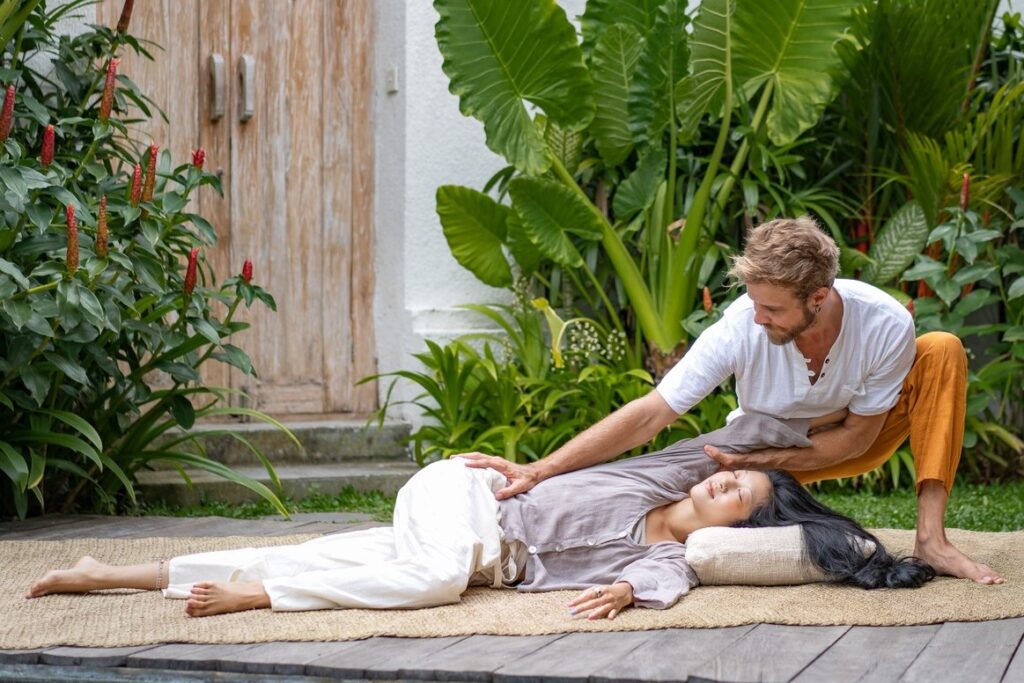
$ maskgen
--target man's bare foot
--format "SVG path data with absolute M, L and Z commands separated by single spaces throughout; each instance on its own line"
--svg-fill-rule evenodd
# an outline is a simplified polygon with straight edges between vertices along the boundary
M 264 590 L 262 582 L 201 582 L 193 585 L 186 607 L 186 613 L 190 616 L 197 617 L 255 609 L 267 608 L 271 606 L 270 598 Z
M 89 556 L 84 556 L 70 569 L 49 571 L 40 579 L 34 582 L 25 597 L 30 599 L 53 593 L 80 593 L 98 589 L 100 585 L 99 579 L 102 572 L 108 566 Z
M 914 555 L 934 568 L 937 574 L 970 579 L 981 584 L 1001 584 L 1006 581 L 997 573 L 985 564 L 977 562 L 968 557 L 946 540 L 935 543 L 924 543 L 918 542 L 915 546 Z

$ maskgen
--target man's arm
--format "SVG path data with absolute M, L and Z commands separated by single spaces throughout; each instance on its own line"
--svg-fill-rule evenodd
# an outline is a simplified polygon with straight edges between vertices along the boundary
M 746 468 L 778 468 L 790 470 L 814 470 L 833 465 L 858 457 L 866 452 L 874 442 L 881 430 L 888 413 L 866 416 L 849 413 L 843 421 L 834 428 L 810 435 L 811 446 L 800 448 L 768 449 L 742 454 L 727 453 L 714 446 L 705 447 L 706 454 L 729 469 Z
M 605 462 L 637 446 L 647 443 L 663 429 L 672 423 L 678 416 L 655 389 L 646 395 L 629 403 L 575 437 L 547 457 L 528 465 L 517 465 L 502 458 L 476 453 L 461 454 L 455 457 L 464 458 L 470 467 L 491 467 L 507 477 L 508 485 L 495 493 L 500 500 L 525 492 L 544 479 L 563 473 Z

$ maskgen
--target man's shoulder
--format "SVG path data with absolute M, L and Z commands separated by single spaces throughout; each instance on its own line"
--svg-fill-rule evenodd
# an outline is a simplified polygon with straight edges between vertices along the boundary
M 871 328 L 872 323 L 890 326 L 898 322 L 900 327 L 913 327 L 913 317 L 907 309 L 889 293 L 871 284 L 857 280 L 847 279 L 837 279 L 833 285 L 843 300 L 844 306 L 853 317 L 858 318 L 858 326 Z

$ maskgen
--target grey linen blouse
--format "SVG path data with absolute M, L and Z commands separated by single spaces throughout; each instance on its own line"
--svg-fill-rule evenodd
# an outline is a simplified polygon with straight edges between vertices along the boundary
M 767 448 L 808 447 L 807 420 L 783 420 L 752 413 L 739 416 L 723 429 L 673 444 L 662 451 L 577 470 L 544 480 L 528 492 L 500 502 L 501 525 L 506 541 L 519 541 L 527 547 L 525 578 L 516 588 L 528 592 L 584 588 L 593 585 L 627 581 L 634 587 L 634 605 L 662 610 L 672 606 L 699 581 L 685 559 L 685 545 L 677 542 L 662 542 L 639 546 L 629 537 L 634 527 L 651 509 L 686 498 L 691 487 L 719 469 L 719 465 L 702 452 L 707 443 L 735 453 Z

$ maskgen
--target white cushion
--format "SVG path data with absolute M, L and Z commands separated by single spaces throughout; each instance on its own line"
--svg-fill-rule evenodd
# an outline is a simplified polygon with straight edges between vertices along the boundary
M 698 530 L 689 535 L 686 544 L 686 560 L 697 575 L 701 583 L 707 585 L 788 585 L 826 581 L 828 577 L 810 561 L 807 555 L 800 525 L 753 528 L 709 527 Z M 868 541 L 864 545 L 865 556 L 874 552 L 874 544 Z

